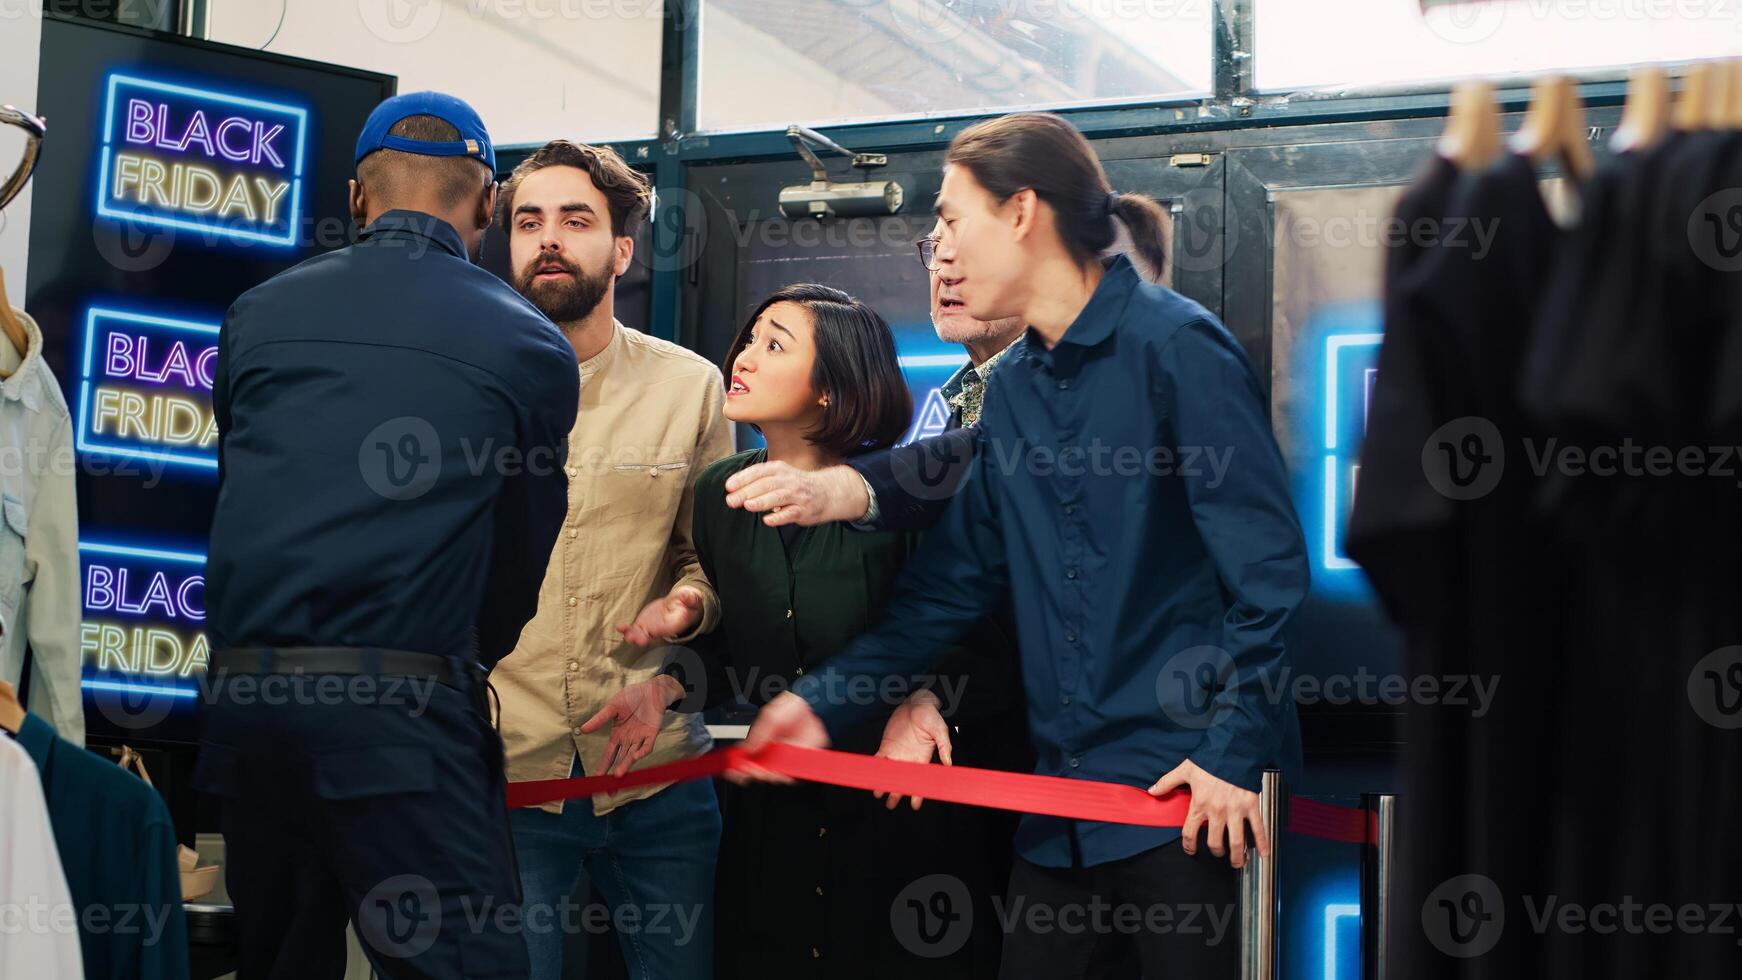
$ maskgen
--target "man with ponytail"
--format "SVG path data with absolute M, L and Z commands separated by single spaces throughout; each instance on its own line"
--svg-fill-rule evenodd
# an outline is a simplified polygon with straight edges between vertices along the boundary
M 936 208 L 942 227 L 935 254 L 939 282 L 979 321 L 1018 317 L 1027 327 L 1023 340 L 1000 361 L 986 390 L 969 471 L 933 531 L 906 566 L 880 625 L 762 709 L 744 746 L 752 752 L 773 741 L 823 747 L 865 710 L 842 692 L 864 685 L 857 678 L 912 674 L 1005 601 L 1014 609 L 1030 726 L 1040 774 L 1140 785 L 1156 795 L 1189 788 L 1192 801 L 1183 830 L 1026 817 L 1019 828 L 1009 907 L 1140 909 L 1141 927 L 1026 930 L 1016 916 L 1003 953 L 1005 975 L 1100 976 L 1111 960 L 1135 955 L 1143 976 L 1233 977 L 1238 969 L 1237 881 L 1249 849 L 1270 850 L 1256 795 L 1264 768 L 1296 766 L 1300 743 L 1292 699 L 1277 696 L 1288 668 L 1282 631 L 1308 590 L 1308 560 L 1259 383 L 1235 338 L 1202 306 L 1142 279 L 1127 256 L 1105 257 L 1123 223 L 1138 255 L 1151 269 L 1164 268 L 1163 211 L 1145 196 L 1114 193 L 1088 141 L 1059 116 L 1027 112 L 978 123 L 952 142 Z

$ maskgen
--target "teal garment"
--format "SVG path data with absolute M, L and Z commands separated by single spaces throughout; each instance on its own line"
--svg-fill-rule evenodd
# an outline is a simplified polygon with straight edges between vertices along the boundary
M 187 980 L 189 973 L 188 939 L 176 858 L 177 838 L 167 807 L 156 791 L 137 777 L 98 756 L 58 737 L 46 722 L 28 713 L 17 737 L 38 768 L 61 862 L 78 918 L 85 980 Z

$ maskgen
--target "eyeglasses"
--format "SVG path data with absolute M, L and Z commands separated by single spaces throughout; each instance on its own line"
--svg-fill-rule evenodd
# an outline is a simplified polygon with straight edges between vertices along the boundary
M 938 267 L 935 258 L 935 252 L 940 240 L 937 236 L 929 236 L 916 241 L 915 246 L 922 266 L 929 272 L 936 272 Z

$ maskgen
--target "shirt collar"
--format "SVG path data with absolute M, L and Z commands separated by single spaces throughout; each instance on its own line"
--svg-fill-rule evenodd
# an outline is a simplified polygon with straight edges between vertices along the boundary
M 54 730 L 44 721 L 33 714 L 27 712 L 21 725 L 16 740 L 31 756 L 39 771 L 45 771 L 48 764 L 49 751 L 56 737 Z
M 378 216 L 359 237 L 359 241 L 413 238 L 422 239 L 438 246 L 458 257 L 467 258 L 466 248 L 460 235 L 449 223 L 429 214 L 413 210 L 395 209 Z
M 624 328 L 620 321 L 614 319 L 611 339 L 601 351 L 588 359 L 579 363 L 580 380 L 583 385 L 609 366 L 619 352 L 624 342 Z
M 1128 256 L 1121 254 L 1103 261 L 1104 274 L 1091 298 L 1060 339 L 1059 344 L 1069 344 L 1083 348 L 1092 348 L 1108 340 L 1123 315 L 1127 302 L 1141 280 Z M 1032 346 L 1040 350 L 1046 350 L 1044 341 L 1030 326 L 1023 336 L 1032 338 Z
M 941 386 L 940 391 L 947 402 L 953 399 L 962 391 L 971 374 L 980 383 L 984 384 L 989 378 L 994 367 L 1015 345 L 1021 338 L 1019 334 L 1008 344 L 979 365 L 974 365 L 971 361 L 963 365 Z
M 22 401 L 27 409 L 33 412 L 40 410 L 42 390 L 41 374 L 43 338 L 40 328 L 34 319 L 22 310 L 14 308 L 14 312 L 26 331 L 28 350 L 21 352 L 20 363 L 10 376 L 0 383 L 0 398 Z

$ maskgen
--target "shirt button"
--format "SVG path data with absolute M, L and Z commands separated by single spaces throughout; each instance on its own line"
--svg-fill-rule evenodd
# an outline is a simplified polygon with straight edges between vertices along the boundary
M 1064 514 L 1069 515 L 1074 514 L 1075 509 L 1074 505 L 1066 505 L 1064 508 Z
M 815 889 L 816 895 L 821 896 L 825 893 L 821 885 L 817 885 Z
M 801 666 L 796 669 L 796 674 L 801 677 L 804 673 L 804 668 Z
M 1061 697 L 1061 704 L 1068 707 L 1071 703 L 1071 698 L 1067 695 Z
M 1077 578 L 1077 572 L 1075 569 L 1067 570 L 1066 575 L 1067 579 L 1074 580 Z
M 793 618 L 793 611 L 790 607 L 786 612 L 786 618 L 789 620 Z
M 820 950 L 814 947 L 813 946 L 812 951 L 813 958 L 820 958 Z
M 579 667 L 578 661 L 570 660 L 567 664 L 567 669 L 571 672 L 578 671 Z
M 564 468 L 566 473 L 570 478 L 576 476 L 577 472 L 576 468 L 572 466 Z
M 582 734 L 582 730 L 579 726 L 572 729 L 572 733 L 578 736 Z
M 1072 769 L 1080 768 L 1080 759 L 1076 757 L 1072 757 L 1069 763 Z
M 1069 388 L 1069 380 L 1060 380 L 1058 383 L 1058 387 L 1061 391 Z
M 568 536 L 571 540 L 578 536 L 578 529 L 571 528 L 568 532 Z
M 567 598 L 567 605 L 571 606 L 571 607 L 576 605 L 578 601 L 577 597 L 571 596 Z
M 819 838 L 825 836 L 827 832 L 827 827 L 819 827 L 818 836 Z
M 1067 634 L 1066 638 L 1068 643 L 1076 643 L 1077 639 L 1077 635 L 1073 632 Z

